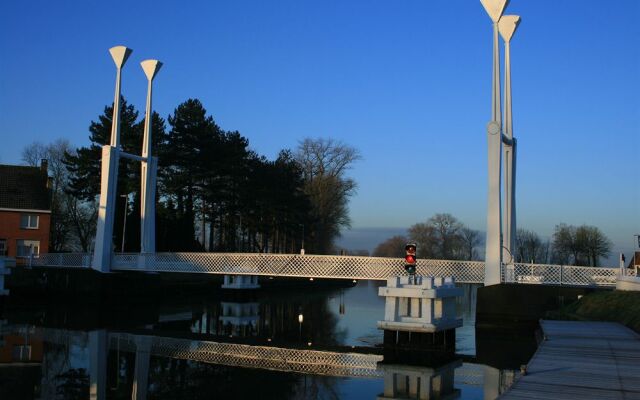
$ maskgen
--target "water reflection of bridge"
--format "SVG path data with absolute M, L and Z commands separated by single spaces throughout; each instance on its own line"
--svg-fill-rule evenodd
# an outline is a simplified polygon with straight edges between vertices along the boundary
M 158 357 L 241 368 L 260 369 L 290 373 L 336 377 L 348 377 L 384 380 L 384 398 L 393 398 L 414 392 L 421 395 L 414 397 L 419 399 L 440 398 L 433 394 L 456 393 L 453 385 L 454 379 L 456 384 L 479 386 L 498 385 L 512 382 L 514 374 L 496 370 L 497 381 L 486 381 L 495 374 L 490 367 L 466 363 L 454 357 L 443 362 L 430 365 L 403 365 L 395 360 L 386 363 L 383 355 L 350 352 L 347 347 L 338 351 L 321 351 L 309 349 L 249 345 L 146 335 L 100 330 L 89 332 L 19 326 L 6 326 L 1 333 L 14 332 L 26 337 L 71 348 L 87 348 L 89 353 L 89 379 L 92 398 L 100 399 L 106 396 L 107 355 L 111 352 L 135 354 L 135 367 L 132 399 L 145 399 L 148 387 L 151 357 Z
M 145 254 L 134 253 L 130 254 L 113 254 L 111 270 L 116 271 L 125 271 L 193 273 L 310 278 L 373 280 L 385 280 L 405 273 L 403 260 L 396 258 L 283 254 L 245 253 L 159 253 Z M 503 282 L 530 284 L 609 287 L 615 286 L 619 269 L 613 268 L 514 263 L 507 263 L 502 265 L 501 278 Z M 480 261 L 435 260 L 418 260 L 417 273 L 424 276 L 453 276 L 459 283 L 483 283 L 485 278 L 485 263 Z M 64 254 L 45 254 L 32 261 L 34 266 L 70 268 L 90 268 L 92 257 L 87 253 L 68 253 Z

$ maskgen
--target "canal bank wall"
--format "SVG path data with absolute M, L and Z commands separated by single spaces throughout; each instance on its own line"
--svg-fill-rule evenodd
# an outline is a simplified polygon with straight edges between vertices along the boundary
M 555 310 L 567 304 L 577 301 L 579 297 L 595 291 L 612 290 L 599 288 L 580 288 L 561 286 L 507 283 L 478 288 L 477 296 L 476 327 L 484 329 L 501 329 L 505 326 L 526 329 L 533 329 L 537 326 L 540 319 L 545 317 L 547 312 Z
M 6 286 L 10 291 L 12 298 L 19 298 L 25 301 L 40 301 L 50 299 L 89 302 L 101 302 L 108 301 L 112 303 L 153 302 L 160 298 L 224 291 L 241 293 L 278 288 L 295 287 L 328 287 L 345 288 L 354 286 L 356 282 L 349 280 L 323 279 L 312 279 L 264 276 L 259 278 L 260 289 L 222 289 L 224 276 L 216 274 L 126 272 L 101 273 L 88 268 L 51 268 L 43 267 L 33 268 L 17 267 L 12 269 L 11 274 L 7 276 Z

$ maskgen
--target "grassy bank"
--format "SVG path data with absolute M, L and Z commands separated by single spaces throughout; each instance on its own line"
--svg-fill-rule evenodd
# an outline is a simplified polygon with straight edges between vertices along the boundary
M 547 313 L 547 319 L 566 320 L 582 320 L 605 321 L 612 321 L 621 323 L 640 333 L 640 292 L 624 291 L 604 291 L 594 292 L 584 296 L 579 300 L 558 310 Z

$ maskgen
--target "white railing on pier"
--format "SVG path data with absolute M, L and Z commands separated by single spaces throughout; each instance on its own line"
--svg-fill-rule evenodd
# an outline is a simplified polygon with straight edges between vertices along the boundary
M 620 269 L 616 268 L 572 266 L 541 264 L 532 264 L 516 263 L 503 265 L 503 282 L 515 283 L 578 286 L 615 286 L 617 278 L 620 273 Z
M 250 275 L 307 278 L 322 278 L 368 280 L 385 280 L 391 277 L 405 274 L 404 261 L 398 258 L 339 256 L 257 253 L 156 253 L 150 254 L 128 253 L 115 253 L 112 259 L 112 271 L 176 272 L 183 273 L 199 273 L 233 275 Z M 512 283 L 577 286 L 597 286 L 614 287 L 620 268 L 595 267 L 516 263 L 503 265 L 502 274 L 502 281 Z M 484 262 L 476 261 L 434 260 L 418 259 L 417 274 L 425 276 L 453 276 L 458 283 L 484 283 Z M 50 253 L 33 260 L 33 266 L 64 267 L 76 268 L 91 267 L 91 255 L 87 253 Z M 627 268 L 625 274 L 634 275 L 635 271 Z

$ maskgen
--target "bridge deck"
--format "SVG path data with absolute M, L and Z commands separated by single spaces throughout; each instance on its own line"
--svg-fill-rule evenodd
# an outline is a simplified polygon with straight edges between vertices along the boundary
M 176 272 L 181 273 L 199 273 L 233 275 L 246 275 L 369 280 L 385 280 L 391 277 L 405 274 L 403 260 L 396 258 L 313 255 L 249 253 L 165 253 L 141 254 L 115 254 L 112 259 L 112 271 Z M 535 284 L 581 286 L 615 286 L 619 268 L 601 268 L 537 264 L 504 264 L 502 273 L 504 282 Z M 436 260 L 419 259 L 417 263 L 417 274 L 425 276 L 453 276 L 458 283 L 483 283 L 485 263 L 480 261 Z M 78 253 L 59 254 L 45 254 L 33 260 L 33 266 L 66 267 L 90 267 L 91 255 Z
M 640 399 L 640 335 L 617 323 L 601 322 L 543 321 L 542 328 L 547 338 L 540 346 L 528 365 L 527 374 L 517 381 L 511 389 L 499 398 L 504 400 L 517 399 Z

